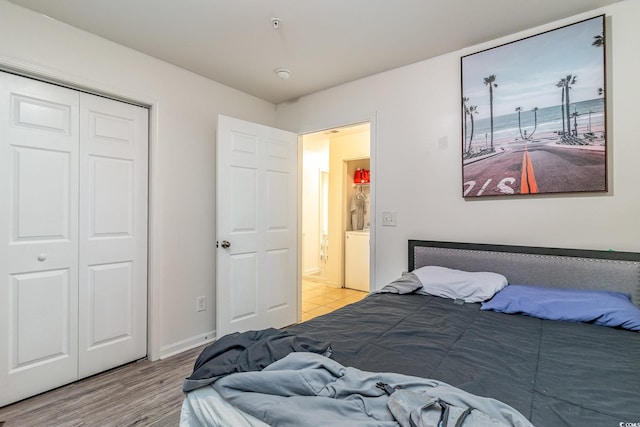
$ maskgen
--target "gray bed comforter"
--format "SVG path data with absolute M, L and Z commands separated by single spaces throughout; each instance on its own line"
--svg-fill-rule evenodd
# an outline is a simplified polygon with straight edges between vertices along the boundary
M 423 417 L 424 424 L 411 425 L 434 425 L 426 423 L 433 414 L 423 409 L 425 402 L 432 398 L 440 399 L 450 405 L 462 408 L 474 408 L 466 425 L 499 425 L 532 426 L 530 422 L 516 410 L 501 402 L 494 399 L 479 397 L 439 381 L 392 373 L 375 373 L 344 366 L 337 362 L 321 355 L 307 352 L 294 352 L 259 371 L 236 373 L 217 380 L 213 386 L 222 397 L 242 410 L 271 425 L 284 426 L 365 426 L 369 427 L 409 425 L 409 416 Z M 382 388 L 376 387 L 377 383 L 384 383 L 397 390 L 389 396 Z
M 445 298 L 411 294 L 378 293 L 337 311 L 288 328 L 288 331 L 331 343 L 332 359 L 344 365 L 372 372 L 394 372 L 442 381 L 474 394 L 494 398 L 516 409 L 537 426 L 616 426 L 623 422 L 638 422 L 640 418 L 640 333 L 590 324 L 545 320 L 527 316 L 482 311 L 477 303 L 458 305 Z
M 268 328 L 263 330 L 251 331 L 226 335 L 205 348 L 200 354 L 195 362 L 193 372 L 183 383 L 183 389 L 185 393 L 210 384 L 218 379 L 235 372 L 257 371 L 282 358 L 294 351 L 313 352 L 325 355 L 331 355 L 330 344 L 313 339 L 301 334 L 294 334 L 287 331 Z

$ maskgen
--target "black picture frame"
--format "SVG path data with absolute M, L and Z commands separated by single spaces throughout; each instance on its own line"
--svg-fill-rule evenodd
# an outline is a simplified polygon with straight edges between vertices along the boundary
M 601 15 L 512 42 L 461 57 L 462 131 L 462 195 L 466 198 L 554 193 L 607 192 L 606 38 L 605 16 Z

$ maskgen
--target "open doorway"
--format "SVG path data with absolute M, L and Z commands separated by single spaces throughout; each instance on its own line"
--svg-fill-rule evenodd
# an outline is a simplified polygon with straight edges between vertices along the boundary
M 365 123 L 302 135 L 302 283 L 302 321 L 324 314 L 364 298 L 369 290 L 369 228 L 366 219 L 369 215 L 371 178 L 369 165 L 370 151 L 370 123 Z M 348 283 L 346 278 L 355 276 L 360 279 L 358 287 Z M 368 182 L 363 182 L 365 169 L 368 175 Z M 357 247 L 352 244 L 356 239 L 360 243 Z M 361 203 L 355 196 L 364 198 Z M 351 235 L 358 230 L 359 236 Z M 355 184 L 356 177 L 361 180 Z

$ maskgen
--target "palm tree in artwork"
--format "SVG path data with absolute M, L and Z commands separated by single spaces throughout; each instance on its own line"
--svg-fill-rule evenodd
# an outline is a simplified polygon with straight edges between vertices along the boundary
M 561 88 L 562 92 L 561 110 L 562 114 L 562 120 L 563 128 L 562 135 L 564 135 L 566 131 L 565 130 L 565 110 L 564 106 L 565 100 L 565 79 L 563 78 L 555 85 L 560 88 Z
M 492 74 L 492 75 L 484 78 L 484 84 L 489 87 L 490 103 L 490 121 L 491 143 L 491 151 L 494 151 L 494 128 L 493 105 L 493 89 L 498 86 L 495 82 L 496 76 Z
M 573 135 L 576 136 L 577 136 L 577 118 L 579 115 L 577 111 L 574 111 L 571 115 L 574 119 L 574 126 Z
M 522 132 L 521 123 L 521 117 L 522 107 L 516 107 L 515 111 L 518 113 L 518 122 L 520 135 L 523 140 L 525 139 Z
M 565 88 L 565 104 L 567 124 L 567 131 L 570 132 L 571 125 L 570 122 L 570 101 L 569 90 L 572 88 L 570 87 L 576 83 L 577 76 L 567 75 L 564 80 Z
M 469 110 L 467 104 L 469 100 L 469 98 L 467 97 L 463 97 L 462 100 L 462 108 L 464 115 L 464 120 L 463 127 L 464 133 L 463 144 L 463 148 L 466 147 L 467 127 L 467 117 L 469 114 Z
M 469 114 L 471 121 L 471 131 L 470 133 L 469 144 L 467 152 L 471 152 L 471 145 L 473 137 L 474 131 L 474 114 L 478 114 L 477 107 L 478 106 L 472 105 L 468 107 Z
M 537 115 L 538 107 L 534 107 L 532 110 L 534 113 L 534 127 L 533 131 L 529 134 L 529 138 L 533 138 L 532 137 L 535 132 L 537 128 Z
M 605 42 L 604 34 L 602 34 L 594 36 L 594 40 L 592 43 L 592 45 L 596 47 L 600 47 L 604 46 Z
M 522 139 L 522 140 L 526 140 L 531 139 L 537 128 L 537 113 L 538 107 L 534 107 L 531 111 L 535 112 L 534 113 L 534 128 L 528 136 L 525 129 L 524 135 L 521 126 L 521 113 L 524 109 L 521 107 L 516 107 L 515 111 L 518 113 L 518 120 L 520 135 Z

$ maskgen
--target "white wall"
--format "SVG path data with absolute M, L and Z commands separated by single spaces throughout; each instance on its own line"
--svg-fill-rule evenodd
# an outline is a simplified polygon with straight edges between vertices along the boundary
M 320 257 L 320 193 L 320 175 L 321 171 L 325 170 L 326 156 L 321 153 L 311 150 L 304 149 L 303 153 L 302 188 L 302 242 L 303 246 L 302 251 L 303 256 L 302 263 L 302 274 L 316 274 L 321 270 Z
M 211 338 L 215 325 L 215 135 L 217 115 L 222 114 L 273 126 L 275 122 L 275 110 L 273 105 L 153 58 L 19 7 L 4 0 L 0 0 L 0 67 L 43 75 L 52 79 L 151 104 L 150 189 L 150 314 L 150 355 L 155 358 L 171 354 Z M 207 296 L 208 310 L 196 314 L 196 296 Z
M 344 121 L 344 117 L 375 116 L 373 166 L 375 173 L 375 286 L 379 287 L 396 278 L 407 266 L 407 240 L 412 238 L 437 240 L 631 251 L 640 251 L 640 145 L 638 131 L 640 80 L 636 77 L 640 64 L 640 51 L 637 47 L 640 30 L 636 21 L 640 15 L 640 1 L 625 1 L 602 9 L 387 72 L 304 97 L 294 103 L 278 105 L 278 127 L 304 132 Z M 461 169 L 460 56 L 598 15 L 606 12 L 608 31 L 607 64 L 608 70 L 609 158 L 609 189 L 608 193 L 464 200 L 461 196 Z M 381 227 L 381 211 L 397 211 L 398 227 Z

